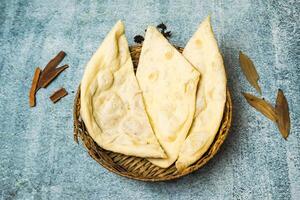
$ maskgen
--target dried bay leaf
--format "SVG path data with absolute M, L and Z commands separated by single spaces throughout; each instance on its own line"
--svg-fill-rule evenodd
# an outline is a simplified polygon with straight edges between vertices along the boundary
M 251 85 L 256 89 L 259 94 L 262 94 L 260 86 L 258 84 L 259 76 L 253 63 L 248 56 L 244 54 L 240 51 L 239 54 L 239 59 L 240 65 L 244 74 Z
M 248 93 L 242 93 L 243 95 L 246 99 L 249 104 L 264 115 L 265 116 L 271 120 L 275 122 L 277 118 L 276 114 L 275 109 L 272 105 L 265 100 L 252 95 Z
M 284 95 L 283 91 L 280 89 L 279 88 L 277 95 L 275 110 L 277 117 L 277 118 L 276 122 L 281 134 L 285 140 L 288 136 L 290 131 L 290 120 L 288 103 L 286 98 Z

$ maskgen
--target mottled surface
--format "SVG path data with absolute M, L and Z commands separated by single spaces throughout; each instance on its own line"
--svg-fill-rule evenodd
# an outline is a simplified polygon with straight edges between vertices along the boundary
M 300 199 L 300 117 L 299 16 L 299 4 L 298 0 L 266 1 L 247 0 L 159 1 L 118 1 L 18 0 L 0 0 L 0 7 L 0 167 L 0 199 L 225 199 Z M 173 32 L 172 43 L 184 46 L 200 22 L 210 13 L 212 17 L 213 27 L 225 59 L 229 85 L 233 94 L 234 108 L 234 118 L 229 137 L 215 158 L 199 171 L 176 181 L 159 183 L 147 183 L 126 179 L 108 172 L 91 159 L 84 148 L 73 141 L 72 107 L 74 94 L 82 76 L 85 64 L 110 29 L 118 19 L 123 19 L 126 25 L 128 41 L 133 44 L 133 35 L 143 33 L 148 24 L 155 25 L 164 21 Z M 240 93 L 242 91 L 256 93 L 243 76 L 238 64 L 238 50 L 243 51 L 253 59 L 261 76 L 260 84 L 262 88 L 264 97 L 274 103 L 276 96 L 277 88 L 282 88 L 290 104 L 292 123 L 291 134 L 287 142 L 280 136 L 275 125 L 250 107 Z M 43 66 L 60 50 L 65 50 L 68 55 L 63 62 L 71 66 L 46 89 L 40 90 L 37 96 L 37 106 L 33 109 L 29 108 L 27 96 L 35 66 Z M 54 106 L 49 99 L 50 94 L 60 87 L 66 87 L 70 94 Z

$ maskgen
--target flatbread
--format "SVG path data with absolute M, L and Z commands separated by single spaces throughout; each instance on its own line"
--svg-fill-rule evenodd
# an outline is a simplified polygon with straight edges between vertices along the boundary
M 123 23 L 119 20 L 106 37 L 101 45 L 87 64 L 81 84 L 81 108 L 80 113 L 90 135 L 98 145 L 107 150 L 133 156 L 144 157 L 162 158 L 166 157 L 155 136 L 148 119 L 142 97 L 142 94 L 134 74 L 132 61 L 130 55 L 127 41 L 125 35 Z
M 197 92 L 196 105 L 196 109 L 193 123 L 190 131 L 180 151 L 176 166 L 178 170 L 182 170 L 197 161 L 208 149 L 212 143 L 219 128 L 222 119 L 226 97 L 226 76 L 222 57 L 218 48 L 217 42 L 213 33 L 210 22 L 210 17 L 207 17 L 200 25 L 200 26 L 196 32 L 189 41 L 184 49 L 183 54 L 188 61 L 200 72 L 201 76 Z
M 139 63 L 136 75 L 140 86 L 142 90 L 147 113 L 157 138 L 165 151 L 168 157 L 164 159 L 149 159 L 149 161 L 158 166 L 164 168 L 166 168 L 173 164 L 177 158 L 181 146 L 185 139 L 193 119 L 195 107 L 195 101 L 197 85 L 199 80 L 199 74 L 192 66 L 167 40 L 156 28 L 149 26 L 146 33 L 139 61 Z

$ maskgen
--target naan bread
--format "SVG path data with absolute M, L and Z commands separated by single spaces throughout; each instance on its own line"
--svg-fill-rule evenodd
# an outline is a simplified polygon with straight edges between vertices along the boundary
M 207 17 L 201 24 L 199 28 L 187 44 L 183 52 L 183 54 L 188 61 L 200 72 L 201 76 L 197 92 L 196 105 L 196 109 L 193 123 L 188 135 L 180 151 L 176 166 L 178 170 L 182 170 L 197 161 L 208 149 L 212 143 L 219 128 L 223 115 L 224 106 L 226 101 L 226 76 L 222 58 L 210 24 L 210 17 Z
M 107 150 L 133 156 L 144 157 L 162 158 L 166 157 L 164 152 L 160 146 L 154 134 L 145 110 L 141 92 L 134 74 L 132 61 L 130 55 L 127 41 L 125 36 L 123 23 L 119 20 L 106 37 L 101 45 L 87 64 L 81 84 L 81 116 L 85 124 L 90 135 L 98 145 Z
M 149 159 L 150 162 L 160 167 L 166 168 L 173 164 L 177 158 L 181 146 L 185 139 L 193 119 L 195 108 L 195 99 L 197 86 L 199 79 L 199 74 L 191 65 L 164 37 L 156 28 L 150 26 L 147 30 L 140 57 L 137 72 L 137 78 L 143 93 L 144 100 L 146 108 L 151 124 L 160 143 L 167 154 L 168 158 L 164 159 Z

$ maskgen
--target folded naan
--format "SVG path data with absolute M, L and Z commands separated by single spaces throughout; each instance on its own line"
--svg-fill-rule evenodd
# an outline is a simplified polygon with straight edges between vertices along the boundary
M 189 134 L 181 148 L 178 159 L 176 163 L 177 170 L 182 170 L 197 161 L 208 149 L 212 143 L 219 128 L 222 119 L 226 97 L 226 76 L 222 57 L 218 48 L 217 42 L 213 33 L 210 22 L 210 17 L 207 17 L 200 25 L 200 26 L 196 32 L 189 41 L 184 49 L 183 54 L 188 61 L 200 72 L 201 76 L 197 92 L 196 105 L 196 109 L 193 123 Z
M 150 26 L 147 30 L 140 57 L 137 72 L 137 79 L 142 90 L 147 113 L 157 138 L 165 151 L 168 157 L 164 159 L 149 159 L 150 162 L 160 167 L 166 168 L 173 164 L 177 158 L 181 146 L 185 139 L 193 119 L 195 108 L 195 101 L 197 85 L 199 80 L 199 73 L 167 40 L 156 28 Z
M 141 91 L 133 71 L 133 66 L 127 42 L 124 31 L 124 24 L 119 20 L 106 37 L 101 45 L 87 64 L 81 84 L 81 108 L 80 113 L 90 135 L 98 145 L 107 150 L 133 156 L 144 157 L 162 158 L 166 157 L 155 136 L 146 113 Z

